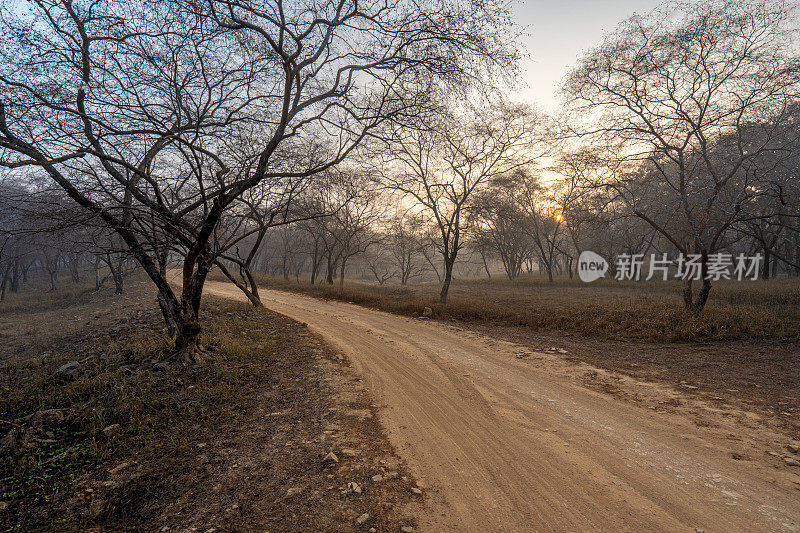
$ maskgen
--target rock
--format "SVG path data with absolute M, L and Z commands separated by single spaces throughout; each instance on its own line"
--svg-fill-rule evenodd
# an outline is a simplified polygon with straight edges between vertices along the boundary
M 428 318 L 432 317 L 433 313 L 433 311 L 431 307 L 426 307 L 428 306 L 424 307 L 422 314 L 423 317 Z
M 332 467 L 336 465 L 339 461 L 339 460 L 335 453 L 331 451 L 323 458 L 322 462 L 326 465 Z
M 50 378 L 52 380 L 58 383 L 67 383 L 73 380 L 80 366 L 78 361 L 73 361 L 63 365 L 54 371 Z
M 400 529 L 401 533 L 413 533 L 413 527 L 411 526 L 402 526 Z
M 789 466 L 795 466 L 800 467 L 800 461 L 797 460 L 793 458 L 787 457 L 784 458 L 785 463 Z
M 411 487 L 410 491 L 416 495 L 421 495 L 422 493 L 422 492 L 419 488 L 415 487 Z
M 288 489 L 287 488 L 286 495 L 288 497 L 298 494 L 302 492 L 302 488 L 296 487 L 292 487 Z
M 5 501 L 0 501 L 0 512 L 1 512 L 5 511 L 8 507 L 9 503 Z
M 372 527 L 367 531 L 370 533 L 377 533 L 377 530 L 373 527 Z
M 44 432 L 51 428 L 52 428 L 61 424 L 65 421 L 68 410 L 64 409 L 46 409 L 37 411 L 34 413 L 23 418 L 23 421 L 28 424 L 31 428 Z
M 341 451 L 341 455 L 342 455 L 346 457 L 355 457 L 360 454 L 359 453 L 358 451 L 350 448 L 343 448 Z
M 127 468 L 131 465 L 130 464 L 129 462 L 122 462 L 113 468 L 107 471 L 113 475 L 118 473 Z
M 120 424 L 113 424 L 106 427 L 102 430 L 103 433 L 106 437 L 111 438 L 120 434 L 121 432 L 121 428 Z
M 367 522 L 370 518 L 370 514 L 369 513 L 365 513 L 361 515 L 355 520 L 358 525 L 362 525 Z
M 785 447 L 792 453 L 796 454 L 800 453 L 800 446 L 793 444 L 789 444 Z
M 383 476 L 379 474 L 376 474 L 371 478 L 373 482 L 379 482 L 383 481 Z
M 559 348 L 557 349 L 558 353 L 563 354 L 567 354 L 568 352 L 567 350 L 562 348 Z
M 348 483 L 345 489 L 341 491 L 342 495 L 352 494 L 350 493 L 361 494 L 363 490 L 357 482 L 348 482 Z

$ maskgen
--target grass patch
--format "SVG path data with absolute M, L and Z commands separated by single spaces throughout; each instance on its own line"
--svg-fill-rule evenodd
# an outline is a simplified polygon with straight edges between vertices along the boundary
M 84 281 L 79 283 L 65 282 L 54 291 L 49 290 L 38 284 L 33 286 L 23 286 L 18 293 L 7 292 L 5 300 L 0 301 L 0 314 L 6 313 L 33 312 L 67 306 L 76 300 L 90 293 L 96 293 L 97 289 L 94 282 Z
M 243 304 L 213 301 L 206 305 L 202 344 L 209 350 L 202 368 L 190 369 L 153 366 L 167 356 L 170 345 L 156 311 L 148 310 L 112 335 L 99 330 L 75 343 L 59 347 L 38 358 L 10 362 L 0 365 L 0 438 L 4 456 L 0 461 L 0 501 L 7 510 L 0 514 L 0 530 L 15 531 L 81 529 L 99 521 L 105 525 L 122 524 L 132 516 L 143 521 L 157 509 L 153 499 L 166 497 L 180 485 L 168 483 L 169 478 L 152 471 L 114 499 L 93 506 L 91 492 L 85 493 L 86 508 L 76 514 L 60 512 L 65 508 L 82 509 L 76 502 L 75 485 L 83 479 L 101 474 L 121 458 L 157 454 L 157 472 L 180 472 L 194 456 L 192 435 L 230 422 L 252 407 L 256 388 L 251 386 L 253 373 L 261 373 L 277 358 L 277 346 L 285 341 L 283 332 L 265 326 L 262 314 Z M 59 384 L 50 378 L 54 369 L 71 360 L 82 361 L 73 381 Z M 19 312 L 32 312 L 46 304 L 36 299 Z M 39 421 L 48 414 L 54 420 Z

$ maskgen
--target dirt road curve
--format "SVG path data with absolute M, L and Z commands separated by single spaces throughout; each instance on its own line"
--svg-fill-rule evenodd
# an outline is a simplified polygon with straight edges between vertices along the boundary
M 422 531 L 667 531 L 671 532 L 800 531 L 800 468 L 784 466 L 781 459 L 765 455 L 763 443 L 772 437 L 740 424 L 741 417 L 719 415 L 717 423 L 701 428 L 683 412 L 657 412 L 583 387 L 557 358 L 536 354 L 527 359 L 517 359 L 521 347 L 429 321 L 395 316 L 354 305 L 265 290 L 262 298 L 267 307 L 303 322 L 351 360 L 375 397 L 390 438 L 426 490 L 429 514 L 419 519 Z M 241 297 L 233 285 L 211 283 L 210 292 L 235 298 Z M 659 394 L 667 391 L 646 385 Z

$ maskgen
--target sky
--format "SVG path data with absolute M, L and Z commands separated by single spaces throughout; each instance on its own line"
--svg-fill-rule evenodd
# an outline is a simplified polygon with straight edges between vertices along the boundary
M 621 21 L 636 13 L 647 13 L 659 4 L 662 0 L 565 0 L 559 1 L 537 0 L 516 0 L 513 10 L 517 24 L 525 28 L 527 33 L 519 43 L 520 52 L 527 55 L 521 62 L 519 88 L 513 92 L 515 99 L 535 104 L 546 113 L 555 111 L 559 102 L 558 97 L 554 94 L 560 82 L 584 51 L 600 43 L 606 33 L 613 31 Z

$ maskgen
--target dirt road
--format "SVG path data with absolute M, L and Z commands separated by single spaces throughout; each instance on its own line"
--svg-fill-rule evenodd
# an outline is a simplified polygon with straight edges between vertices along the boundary
M 755 416 L 700 405 L 668 387 L 615 378 L 637 403 L 587 388 L 577 375 L 599 376 L 585 365 L 571 365 L 554 356 L 527 352 L 521 347 L 434 322 L 392 315 L 354 305 L 274 291 L 262 292 L 265 306 L 303 322 L 351 360 L 374 396 L 391 440 L 425 489 L 429 513 L 419 519 L 422 531 L 667 531 L 671 532 L 800 531 L 800 467 L 787 466 L 777 454 L 787 438 L 769 431 Z M 237 288 L 223 283 L 209 283 L 209 292 L 240 299 Z M 659 408 L 663 404 L 684 406 L 676 409 Z

